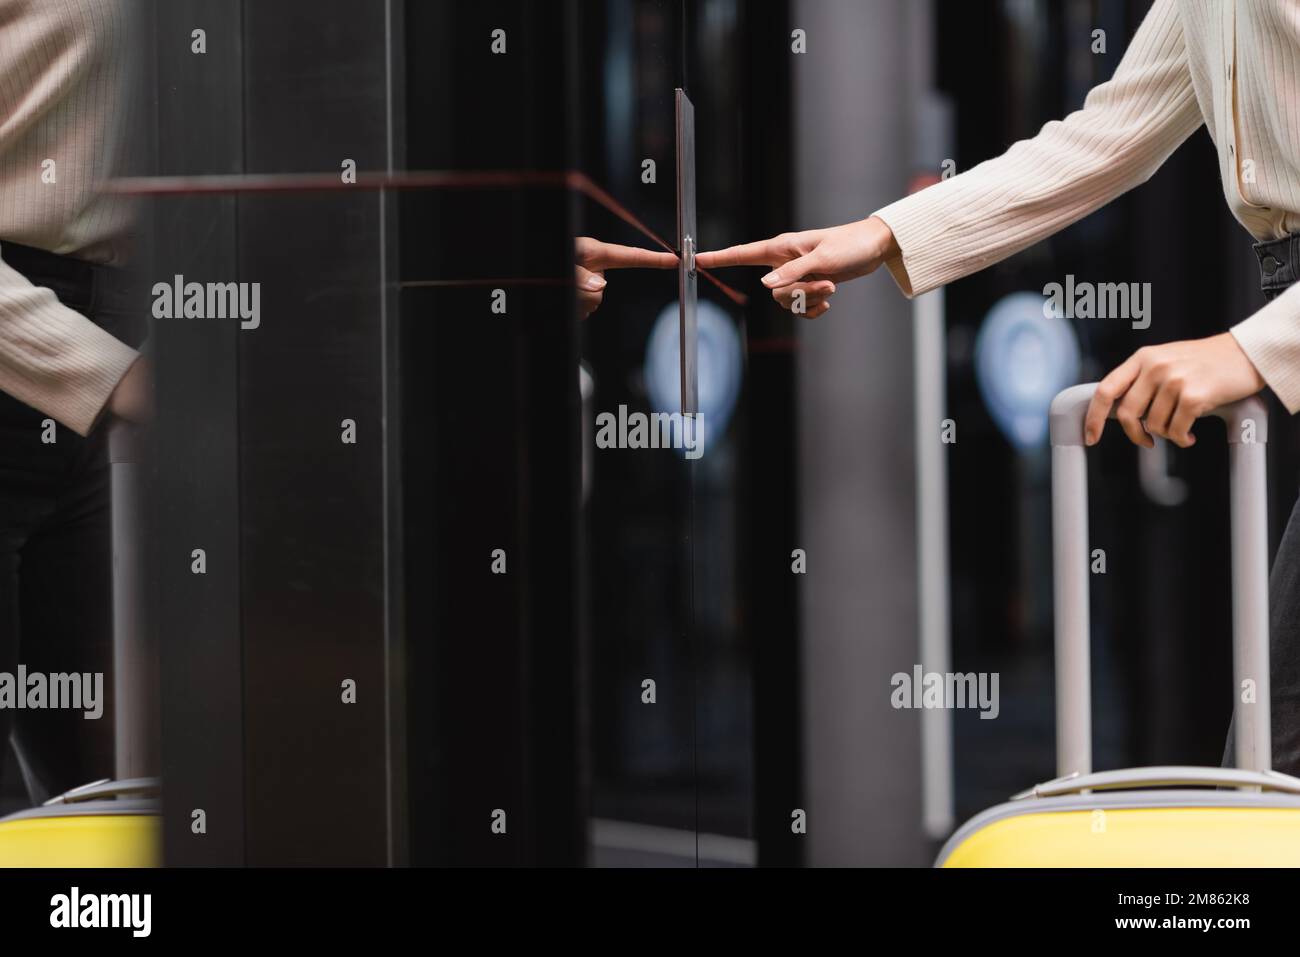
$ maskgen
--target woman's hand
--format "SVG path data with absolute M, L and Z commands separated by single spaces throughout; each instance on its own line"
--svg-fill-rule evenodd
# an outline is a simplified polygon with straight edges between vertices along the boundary
M 732 266 L 759 265 L 776 267 L 761 280 L 783 307 L 814 319 L 829 310 L 829 300 L 838 283 L 866 275 L 873 271 L 886 259 L 898 254 L 898 246 L 888 225 L 875 216 L 863 220 L 830 228 L 782 234 L 771 239 L 698 254 L 696 260 L 699 267 L 707 269 Z
M 1164 437 L 1185 449 L 1196 442 L 1190 430 L 1198 418 L 1219 407 L 1261 391 L 1265 382 L 1230 332 L 1204 338 L 1141 348 L 1103 379 L 1096 390 L 1085 419 L 1084 436 L 1088 446 L 1098 442 L 1111 407 L 1117 403 L 1116 416 L 1132 443 L 1149 448 L 1155 445 L 1151 435 Z
M 152 382 L 151 367 L 147 358 L 140 356 L 129 368 L 110 395 L 107 404 L 107 410 L 113 415 L 137 424 L 142 424 L 151 420 L 153 415 Z

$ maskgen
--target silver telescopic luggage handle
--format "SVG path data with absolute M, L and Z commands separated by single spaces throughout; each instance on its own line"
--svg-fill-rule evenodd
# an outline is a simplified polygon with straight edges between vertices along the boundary
M 138 531 L 142 516 L 141 490 L 138 472 L 140 433 L 138 427 L 115 417 L 108 425 L 112 525 L 114 702 L 115 771 L 117 779 L 135 779 L 149 773 L 149 706 L 147 655 L 143 631 L 140 570 L 142 558 Z
M 1235 719 L 1235 754 L 1239 769 L 1265 772 L 1271 769 L 1266 472 L 1267 410 L 1261 398 L 1253 396 L 1212 412 L 1226 422 L 1230 461 L 1233 652 Z M 1087 475 L 1083 425 L 1097 382 L 1070 387 L 1057 395 L 1050 406 L 1055 616 L 1057 767 L 1058 777 L 1091 773 L 1089 572 Z

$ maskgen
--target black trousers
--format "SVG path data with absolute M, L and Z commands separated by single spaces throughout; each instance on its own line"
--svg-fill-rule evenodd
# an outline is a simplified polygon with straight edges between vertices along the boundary
M 113 776 L 112 624 L 111 529 L 106 429 L 102 424 L 86 439 L 57 424 L 51 433 L 48 416 L 0 392 L 0 671 L 16 676 L 19 663 L 30 673 L 103 673 L 103 715 L 88 721 L 82 709 L 0 709 L 0 746 L 11 739 L 23 769 L 29 794 L 34 802 L 96 779 Z M 138 343 L 141 322 L 125 272 L 0 241 L 0 258 L 35 284 L 52 289 L 62 302 L 132 345 Z
M 1269 586 L 1270 616 L 1270 657 L 1272 764 L 1274 770 L 1300 777 L 1300 501 L 1297 501 L 1290 516 L 1271 570 Z M 1260 262 L 1261 286 L 1267 298 L 1272 299 L 1300 279 L 1300 234 L 1278 240 L 1256 244 L 1254 248 Z M 1234 726 L 1230 725 L 1223 760 L 1224 767 L 1235 765 Z

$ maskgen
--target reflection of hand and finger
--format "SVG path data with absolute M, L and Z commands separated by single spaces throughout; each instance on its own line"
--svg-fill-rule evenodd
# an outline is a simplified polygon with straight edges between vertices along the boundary
M 762 280 L 783 307 L 814 319 L 828 311 L 837 284 L 873 272 L 887 257 L 898 253 L 891 229 L 881 220 L 872 218 L 831 228 L 783 234 L 770 239 L 697 254 L 698 267 L 706 269 L 733 266 L 765 266 L 773 268 Z
M 129 368 L 110 395 L 107 404 L 108 411 L 119 418 L 135 424 L 144 424 L 150 421 L 154 415 L 152 366 L 147 357 L 141 355 Z
M 575 278 L 580 319 L 585 319 L 600 306 L 607 281 L 604 274 L 608 269 L 635 268 L 671 269 L 676 267 L 679 258 L 673 253 L 607 243 L 588 237 L 577 237 L 575 241 Z

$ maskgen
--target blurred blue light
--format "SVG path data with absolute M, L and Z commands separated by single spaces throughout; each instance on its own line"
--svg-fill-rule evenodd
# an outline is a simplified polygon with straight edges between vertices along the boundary
M 703 443 L 705 448 L 724 434 L 739 395 L 743 373 L 743 351 L 737 328 L 725 311 L 714 303 L 701 299 L 697 305 L 698 364 L 697 369 L 699 411 L 703 418 Z M 647 342 L 644 369 L 644 376 L 648 400 L 653 411 L 671 413 L 681 411 L 679 338 L 679 305 L 674 301 L 662 310 L 655 322 Z
M 992 418 L 1009 441 L 1021 451 L 1040 445 L 1047 438 L 1049 405 L 1058 391 L 1077 382 L 1080 364 L 1078 341 L 1073 328 L 1061 315 L 1044 308 L 1045 298 L 1036 292 L 1019 292 L 1008 295 L 995 304 L 984 319 L 975 343 L 975 371 L 980 392 Z

